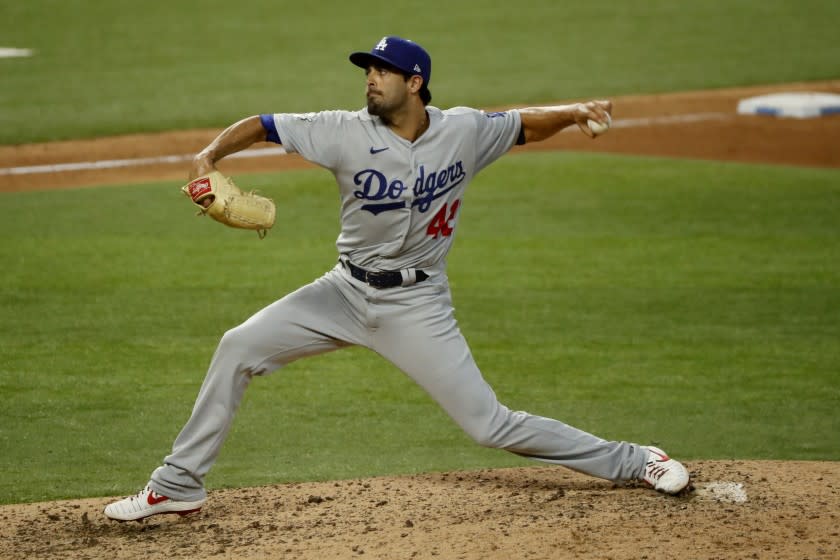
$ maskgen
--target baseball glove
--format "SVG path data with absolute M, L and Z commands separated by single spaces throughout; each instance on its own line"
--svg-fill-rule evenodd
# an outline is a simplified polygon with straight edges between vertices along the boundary
M 213 219 L 230 227 L 256 230 L 260 238 L 264 238 L 268 230 L 274 225 L 276 209 L 273 200 L 252 192 L 244 192 L 235 185 L 232 179 L 226 177 L 217 170 L 197 178 L 182 187 L 182 191 L 200 208 L 199 215 L 207 214 Z

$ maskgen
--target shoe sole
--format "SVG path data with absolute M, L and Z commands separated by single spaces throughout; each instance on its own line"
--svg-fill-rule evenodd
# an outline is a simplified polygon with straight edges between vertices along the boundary
M 202 508 L 198 508 L 181 511 L 166 511 L 154 512 L 144 516 L 131 519 L 119 519 L 106 516 L 113 521 L 121 523 L 125 523 L 133 521 L 140 522 L 151 517 L 162 515 L 177 515 L 181 517 L 195 513 L 200 512 Z
M 685 486 L 675 492 L 668 492 L 662 489 L 658 489 L 652 484 L 646 481 L 642 481 L 646 486 L 654 490 L 659 493 L 670 496 L 680 497 L 688 494 L 694 490 L 693 481 L 690 477 Z

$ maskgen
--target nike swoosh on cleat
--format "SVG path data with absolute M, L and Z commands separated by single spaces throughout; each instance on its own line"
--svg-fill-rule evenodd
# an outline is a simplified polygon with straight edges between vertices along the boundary
M 385 151 L 389 149 L 389 147 L 385 147 L 380 149 L 376 149 L 373 147 L 371 147 L 370 150 L 370 154 L 377 154 L 381 152 Z
M 147 501 L 149 505 L 155 505 L 168 500 L 170 498 L 152 492 L 148 496 Z

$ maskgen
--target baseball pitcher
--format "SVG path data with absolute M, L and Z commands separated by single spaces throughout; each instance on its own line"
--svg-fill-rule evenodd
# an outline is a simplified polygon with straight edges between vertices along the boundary
M 657 448 L 605 440 L 559 421 L 505 408 L 484 379 L 455 320 L 445 262 L 465 207 L 464 194 L 474 176 L 517 144 L 540 141 L 573 124 L 590 137 L 609 123 L 612 103 L 601 101 L 490 113 L 464 107 L 442 110 L 430 105 L 431 58 L 419 44 L 389 35 L 368 51 L 351 53 L 349 61 L 365 70 L 366 106 L 359 111 L 329 111 L 300 114 L 279 113 L 250 116 L 230 126 L 193 159 L 190 183 L 183 188 L 199 208 L 225 224 L 266 232 L 274 222 L 274 204 L 240 191 L 214 167 L 219 160 L 263 140 L 274 142 L 333 172 L 341 199 L 337 265 L 318 279 L 271 304 L 222 336 L 188 421 L 143 491 L 105 507 L 107 517 L 120 521 L 137 520 L 156 514 L 197 512 L 206 501 L 205 477 L 217 458 L 248 384 L 255 375 L 266 375 L 298 359 L 354 345 L 365 346 L 391 361 L 429 394 L 468 435 L 480 444 L 614 481 L 643 480 L 659 491 L 676 495 L 690 484 L 686 468 Z

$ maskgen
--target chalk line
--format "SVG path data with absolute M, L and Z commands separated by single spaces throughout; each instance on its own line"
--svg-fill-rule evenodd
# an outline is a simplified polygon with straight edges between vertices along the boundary
M 0 175 L 26 175 L 44 173 L 53 173 L 71 171 L 100 170 L 143 166 L 148 165 L 182 163 L 193 160 L 194 154 L 160 156 L 152 157 L 79 162 L 5 168 L 0 168 Z M 264 148 L 247 150 L 230 155 L 225 159 L 254 158 L 287 154 L 286 150 L 280 146 L 275 148 Z

